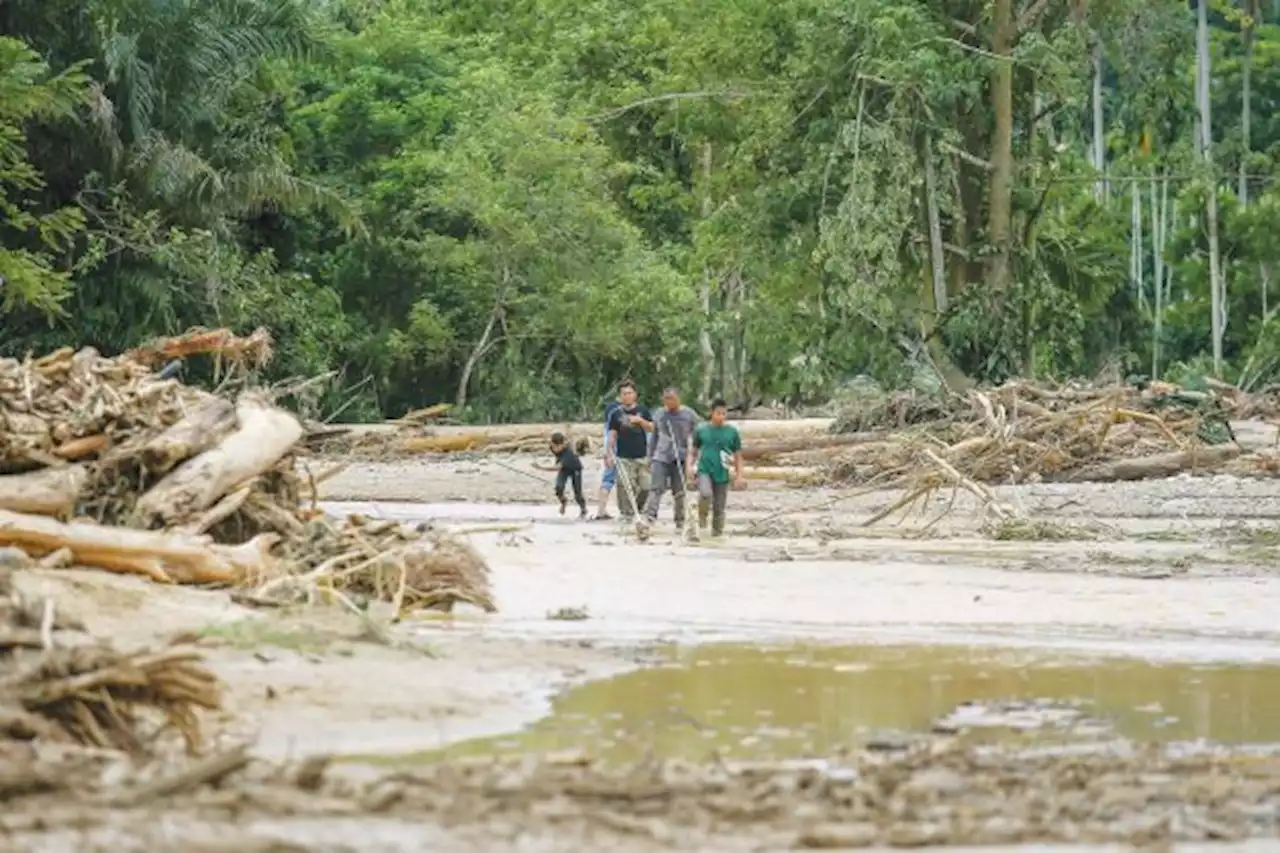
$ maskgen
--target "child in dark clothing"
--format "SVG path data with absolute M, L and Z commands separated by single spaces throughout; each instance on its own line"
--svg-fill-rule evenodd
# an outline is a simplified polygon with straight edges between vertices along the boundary
M 562 433 L 556 432 L 550 438 L 550 448 L 558 464 L 558 469 L 555 482 L 555 493 L 560 502 L 560 514 L 564 516 L 568 503 L 565 493 L 567 483 L 572 483 L 574 498 L 580 509 L 580 517 L 587 518 L 587 507 L 583 491 L 583 466 L 579 455 L 568 446 L 566 438 Z

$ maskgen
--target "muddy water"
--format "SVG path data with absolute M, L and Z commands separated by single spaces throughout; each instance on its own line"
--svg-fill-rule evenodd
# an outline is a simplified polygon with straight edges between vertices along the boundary
M 516 735 L 461 743 L 448 754 L 583 751 L 607 761 L 630 762 L 649 756 L 701 760 L 717 754 L 734 758 L 791 758 L 829 754 L 838 748 L 875 742 L 891 743 L 913 733 L 940 732 L 974 739 L 1036 744 L 1125 739 L 1164 741 L 1204 740 L 1225 743 L 1280 742 L 1280 715 L 1269 712 L 1280 700 L 1280 665 L 1188 666 L 1111 658 L 1085 659 L 952 647 L 795 647 L 766 649 L 735 646 L 704 646 L 675 651 L 667 664 L 576 688 L 556 700 L 552 715 Z

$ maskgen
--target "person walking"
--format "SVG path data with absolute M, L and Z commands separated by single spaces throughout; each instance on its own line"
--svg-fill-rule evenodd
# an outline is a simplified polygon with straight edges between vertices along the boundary
M 582 482 L 583 465 L 577 453 L 569 447 L 565 434 L 556 431 L 550 438 L 550 449 L 557 462 L 557 473 L 555 483 L 555 493 L 560 505 L 560 514 L 565 515 L 568 504 L 566 486 L 571 484 L 574 498 L 580 510 L 580 517 L 585 519 L 588 513 Z
M 650 488 L 642 522 L 646 530 L 657 520 L 663 493 L 669 490 L 673 494 L 675 524 L 678 531 L 683 531 L 686 517 L 686 495 L 684 465 L 693 432 L 702 419 L 692 409 L 681 404 L 679 393 L 675 386 L 664 389 L 662 398 L 663 406 L 655 414 L 651 445 Z
M 649 485 L 649 472 L 647 466 L 649 435 L 653 429 L 652 414 L 648 407 L 637 403 L 637 390 L 633 383 L 627 380 L 619 384 L 619 397 L 621 404 L 611 416 L 605 462 L 607 468 L 614 467 L 622 486 L 618 494 L 619 514 L 623 521 L 632 522 L 647 500 Z
M 706 529 L 708 511 L 711 517 L 712 536 L 717 537 L 723 535 L 727 508 L 727 498 L 730 487 L 743 486 L 741 440 L 738 428 L 726 423 L 727 405 L 723 399 L 718 398 L 712 402 L 709 422 L 700 425 L 694 431 L 687 461 L 687 471 L 690 478 L 695 479 L 698 496 L 698 529 Z M 691 530 L 690 538 L 696 542 L 698 535 Z M 732 463 L 732 473 L 727 465 L 728 460 Z
M 610 435 L 610 425 L 613 414 L 621 405 L 621 399 L 616 397 L 614 401 L 609 402 L 605 407 L 604 414 L 603 439 L 603 458 L 606 463 L 603 468 L 601 476 L 601 482 L 598 494 L 598 504 L 596 513 L 593 519 L 599 521 L 612 519 L 607 510 L 610 495 L 616 484 L 616 468 L 607 464 L 612 446 Z

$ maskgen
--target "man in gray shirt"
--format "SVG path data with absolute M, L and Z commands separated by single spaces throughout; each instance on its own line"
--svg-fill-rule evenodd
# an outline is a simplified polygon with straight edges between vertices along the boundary
M 678 389 L 667 387 L 662 394 L 663 407 L 656 411 L 650 444 L 651 484 L 643 519 L 650 525 L 657 519 L 663 492 L 669 490 L 673 493 L 675 522 L 678 529 L 683 529 L 686 509 L 684 463 L 694 429 L 701 419 L 693 410 L 681 404 Z

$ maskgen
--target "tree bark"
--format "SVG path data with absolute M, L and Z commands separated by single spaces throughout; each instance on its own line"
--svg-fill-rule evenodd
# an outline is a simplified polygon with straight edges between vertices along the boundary
M 62 517 L 67 517 L 72 513 L 87 479 L 87 471 L 81 465 L 41 469 L 28 473 L 0 476 L 0 509 L 23 513 Z
M 1212 446 L 1151 456 L 1123 459 L 1116 461 L 1087 466 L 1072 473 L 1066 480 L 1076 482 L 1117 482 L 1170 477 L 1183 472 L 1203 473 L 1241 455 L 1241 448 L 1233 444 Z
M 292 414 L 250 397 L 242 398 L 236 409 L 239 426 L 216 446 L 185 462 L 140 497 L 131 519 L 131 526 L 150 527 L 189 519 L 207 509 L 252 478 L 274 467 L 302 437 L 303 427 Z
M 701 382 L 699 388 L 699 399 L 704 404 L 710 403 L 715 370 L 716 353 L 712 337 L 711 270 L 704 267 L 700 288 L 700 299 L 702 315 L 702 323 L 699 333 L 699 347 L 702 360 Z M 701 214 L 704 221 L 711 216 L 712 210 L 711 179 L 713 162 L 713 150 L 711 142 L 704 143 L 702 162 L 703 184 L 701 207 Z
M 1197 7 L 1197 66 L 1200 130 L 1199 146 L 1207 180 L 1206 225 L 1209 247 L 1211 303 L 1211 330 L 1214 376 L 1221 377 L 1225 323 L 1225 284 L 1221 267 L 1216 176 L 1213 168 L 1210 87 L 1211 72 L 1207 16 L 1207 0 L 1199 0 Z
M 1107 164 L 1105 154 L 1105 121 L 1103 103 L 1103 90 L 1102 83 L 1104 67 L 1104 57 L 1101 37 L 1095 36 L 1092 60 L 1093 69 L 1092 80 L 1092 161 L 1099 178 L 1095 184 L 1095 198 L 1100 203 L 1105 202 L 1109 196 L 1109 183 L 1106 179 Z
M 1012 0 L 994 0 L 994 31 L 992 39 L 992 52 L 996 57 L 992 80 L 994 123 L 990 160 L 992 164 L 989 205 L 988 233 L 993 249 L 989 270 L 989 284 L 999 299 L 1008 285 L 1010 277 L 1010 239 L 1012 212 L 1013 134 L 1012 53 L 1014 34 Z
M 1259 11 L 1258 0 L 1245 0 L 1244 9 L 1246 19 L 1243 24 L 1241 35 L 1243 46 L 1241 90 L 1241 125 L 1242 151 L 1239 166 L 1238 197 L 1242 207 L 1247 207 L 1249 202 L 1248 173 L 1248 162 L 1251 146 L 1251 78 L 1252 72 L 1255 28 Z
M 470 380 L 477 365 L 493 345 L 493 334 L 500 315 L 501 310 L 499 306 L 495 306 L 491 312 L 481 336 L 467 358 L 459 381 L 455 399 L 455 406 L 460 409 L 466 406 Z
M 1142 238 L 1142 218 L 1140 185 L 1135 182 L 1131 188 L 1131 260 L 1130 267 L 1131 281 L 1137 296 L 1139 310 L 1145 310 L 1146 302 L 1142 271 L 1143 265 Z
M 15 546 L 36 557 L 68 549 L 75 565 L 94 567 L 125 574 L 138 574 L 158 582 L 235 584 L 264 567 L 265 554 L 258 539 L 234 549 L 212 545 L 207 537 L 102 526 L 90 523 L 63 523 L 49 518 L 0 510 L 0 545 Z
M 1162 192 L 1163 198 L 1157 199 L 1157 183 L 1154 179 L 1155 171 L 1153 166 L 1153 179 L 1150 189 L 1150 201 L 1152 236 L 1153 283 L 1153 326 L 1151 379 L 1159 379 L 1161 350 L 1164 277 L 1164 236 L 1165 206 L 1167 202 L 1167 194 Z
M 930 260 L 934 308 L 937 315 L 945 314 L 948 308 L 948 298 L 945 273 L 945 262 L 937 191 L 937 183 L 931 135 L 926 131 L 923 142 L 923 164 L 926 208 L 930 245 Z M 931 321 L 930 330 L 935 325 Z
M 885 440 L 892 435 L 887 432 L 878 432 L 855 433 L 839 435 L 817 435 L 810 437 L 759 442 L 744 445 L 742 452 L 743 459 L 751 461 L 772 461 L 779 455 L 869 444 Z
M 230 401 L 216 397 L 204 406 L 194 411 L 147 442 L 141 453 L 142 462 L 152 474 L 165 474 L 178 464 L 214 446 L 237 426 L 236 409 Z

